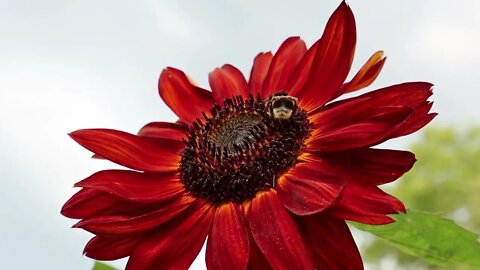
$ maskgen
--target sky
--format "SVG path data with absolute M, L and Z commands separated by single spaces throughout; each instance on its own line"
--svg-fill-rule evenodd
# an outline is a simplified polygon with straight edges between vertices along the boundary
M 77 190 L 72 187 L 74 183 L 101 169 L 116 168 L 114 164 L 89 158 L 91 154 L 70 139 L 66 133 L 83 128 L 113 128 L 133 133 L 146 123 L 153 121 L 175 121 L 175 116 L 160 99 L 156 87 L 159 73 L 165 66 L 173 66 L 183 70 L 202 86 L 208 87 L 207 74 L 216 67 L 229 62 L 248 74 L 254 56 L 261 51 L 275 51 L 283 40 L 290 36 L 302 36 L 309 45 L 319 38 L 330 15 L 340 2 L 329 0 L 280 1 L 228 0 L 129 1 L 57 0 L 0 0 L 0 227 L 0 269 L 61 269 L 80 270 L 91 269 L 92 261 L 82 255 L 83 247 L 91 236 L 87 232 L 69 228 L 76 222 L 58 214 L 62 205 Z M 417 1 L 349 0 L 349 4 L 356 16 L 358 40 L 356 56 L 352 71 L 356 71 L 376 50 L 383 50 L 388 59 L 380 77 L 369 89 L 373 89 L 401 82 L 422 80 L 434 83 L 434 110 L 439 113 L 435 124 L 465 126 L 480 122 L 480 90 L 480 53 L 477 48 L 480 43 L 480 1 L 466 0 L 453 2 L 446 0 L 429 0 Z M 387 147 L 408 147 L 409 138 L 390 143 Z M 204 257 L 200 256 L 191 269 L 203 269 Z M 112 264 L 121 267 L 124 260 Z

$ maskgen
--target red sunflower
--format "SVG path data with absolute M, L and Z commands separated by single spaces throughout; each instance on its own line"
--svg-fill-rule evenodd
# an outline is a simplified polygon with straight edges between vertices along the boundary
M 179 118 L 177 123 L 157 122 L 148 124 L 136 135 L 110 129 L 92 129 L 76 131 L 70 134 L 74 140 L 100 157 L 132 169 L 100 171 L 74 185 L 81 188 L 63 207 L 62 215 L 82 220 L 73 226 L 95 234 L 84 250 L 86 256 L 100 260 L 113 260 L 129 256 L 126 269 L 136 270 L 155 269 L 187 269 L 198 254 L 208 235 L 206 257 L 207 269 L 363 269 L 362 261 L 345 220 L 371 224 L 385 224 L 393 221 L 387 215 L 405 211 L 403 204 L 395 198 L 383 192 L 378 186 L 395 180 L 411 168 L 415 161 L 414 154 L 403 151 L 370 148 L 389 139 L 409 134 L 424 126 L 434 118 L 428 98 L 432 93 L 430 83 L 420 82 L 405 83 L 382 88 L 356 97 L 335 101 L 341 95 L 361 89 L 371 84 L 378 75 L 385 61 L 382 52 L 376 52 L 349 82 L 344 83 L 352 63 L 356 41 L 355 17 L 343 1 L 328 21 L 323 36 L 308 49 L 299 37 L 288 38 L 275 53 L 261 53 L 255 57 L 248 82 L 237 68 L 227 64 L 209 73 L 210 92 L 193 84 L 182 71 L 172 68 L 164 69 L 159 78 L 159 93 L 163 100 Z

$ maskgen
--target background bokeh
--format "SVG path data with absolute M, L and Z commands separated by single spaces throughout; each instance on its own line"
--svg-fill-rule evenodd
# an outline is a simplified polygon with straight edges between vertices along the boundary
M 248 74 L 254 56 L 261 51 L 276 50 L 281 42 L 289 36 L 299 35 L 310 44 L 320 37 L 327 19 L 341 1 L 307 0 L 303 1 L 207 0 L 184 0 L 174 1 L 152 0 L 131 1 L 55 0 L 0 0 L 0 265 L 0 269 L 58 269 L 83 270 L 92 268 L 92 261 L 82 255 L 83 247 L 90 237 L 89 233 L 69 228 L 75 222 L 59 215 L 60 207 L 75 191 L 71 185 L 98 170 L 115 167 L 109 162 L 89 159 L 90 153 L 69 139 L 67 133 L 76 129 L 96 127 L 114 128 L 134 133 L 145 123 L 157 120 L 172 121 L 176 118 L 159 99 L 156 86 L 159 73 L 166 65 L 182 69 L 201 85 L 207 87 L 207 73 L 217 66 L 230 62 Z M 450 126 L 461 132 L 480 121 L 480 68 L 480 12 L 480 0 L 451 1 L 445 0 L 429 0 L 417 1 L 349 0 L 356 17 L 358 37 L 357 52 L 353 70 L 357 70 L 375 50 L 384 50 L 388 59 L 381 75 L 370 89 L 406 81 L 425 80 L 435 84 L 434 110 L 440 113 L 433 125 Z M 412 136 L 387 143 L 386 147 L 407 148 L 420 137 Z M 383 269 L 396 263 L 395 257 L 380 256 L 376 259 L 383 264 Z M 203 269 L 203 257 L 199 256 L 192 269 Z M 370 236 L 356 234 L 356 238 L 363 243 L 370 243 Z M 431 181 L 426 172 L 421 181 Z M 459 177 L 454 185 L 461 185 L 464 180 Z M 120 268 L 125 261 L 112 263 Z M 374 269 L 374 261 L 367 267 Z M 421 209 L 423 203 L 414 206 Z

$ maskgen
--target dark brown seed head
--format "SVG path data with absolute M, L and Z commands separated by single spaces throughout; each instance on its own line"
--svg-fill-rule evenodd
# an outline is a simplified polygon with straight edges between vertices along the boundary
M 273 97 L 268 100 L 250 98 L 243 100 L 240 96 L 225 100 L 223 108 L 217 105 L 212 106 L 210 117 L 203 113 L 203 120 L 199 119 L 193 123 L 186 142 L 187 146 L 182 153 L 180 171 L 182 180 L 187 190 L 197 197 L 208 199 L 213 203 L 220 203 L 228 201 L 241 202 L 253 198 L 258 191 L 264 190 L 274 187 L 276 179 L 290 168 L 294 166 L 301 151 L 305 140 L 309 135 L 311 128 L 305 111 L 297 107 L 288 119 L 275 117 L 266 110 Z

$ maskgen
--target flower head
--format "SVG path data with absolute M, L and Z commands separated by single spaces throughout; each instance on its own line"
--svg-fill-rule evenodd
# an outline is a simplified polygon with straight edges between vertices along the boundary
M 388 215 L 405 211 L 403 204 L 395 198 L 383 192 L 378 186 L 395 180 L 412 167 L 416 157 L 410 152 L 370 148 L 389 139 L 406 135 L 418 130 L 432 120 L 435 114 L 429 113 L 432 103 L 427 100 L 431 93 L 432 84 L 421 82 L 406 83 L 390 86 L 347 99 L 336 100 L 341 95 L 361 89 L 371 84 L 378 75 L 385 61 L 382 52 L 375 53 L 349 82 L 345 83 L 353 60 L 356 37 L 355 21 L 350 9 L 343 1 L 329 20 L 323 36 L 308 49 L 299 37 L 288 38 L 275 53 L 260 53 L 255 57 L 249 80 L 236 68 L 227 64 L 209 73 L 210 92 L 193 84 L 182 71 L 172 68 L 164 69 L 159 78 L 159 94 L 180 120 L 175 123 L 157 122 L 147 124 L 135 135 L 116 130 L 100 129 L 79 130 L 70 134 L 74 140 L 100 157 L 132 169 L 99 171 L 75 185 L 81 188 L 64 206 L 61 212 L 67 217 L 81 219 L 74 227 L 82 228 L 96 235 L 85 247 L 85 255 L 98 260 L 112 260 L 130 256 L 126 269 L 188 269 L 208 236 L 206 257 L 207 269 L 363 269 L 362 262 L 345 220 L 350 220 L 370 224 L 385 224 L 393 221 Z

